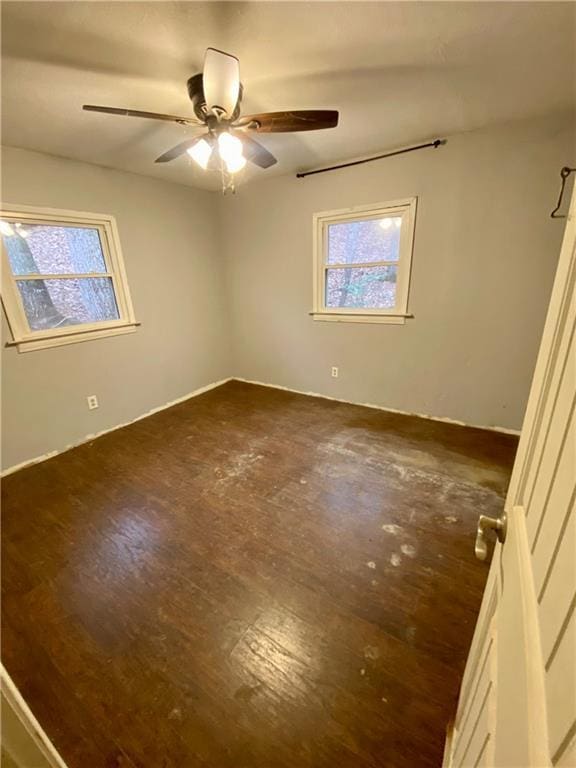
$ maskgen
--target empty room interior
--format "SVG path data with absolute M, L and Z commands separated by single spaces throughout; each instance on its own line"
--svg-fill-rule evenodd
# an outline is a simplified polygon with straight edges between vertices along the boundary
M 2 118 L 0 236 L 2 252 L 2 567 L 1 764 L 7 768 L 565 768 L 576 766 L 576 200 L 576 2 L 70 2 L 2 1 Z

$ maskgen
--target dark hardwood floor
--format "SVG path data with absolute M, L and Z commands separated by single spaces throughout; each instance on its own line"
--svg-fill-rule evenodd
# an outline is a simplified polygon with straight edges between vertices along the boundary
M 3 651 L 5 667 L 71 768 L 369 768 L 439 768 L 447 722 L 452 714 L 487 572 L 472 554 L 477 515 L 500 512 L 516 447 L 515 437 L 368 409 L 232 381 L 215 390 L 8 477 L 3 481 Z

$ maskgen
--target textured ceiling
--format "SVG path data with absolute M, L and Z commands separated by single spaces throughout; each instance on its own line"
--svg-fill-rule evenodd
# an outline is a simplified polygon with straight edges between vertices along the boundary
M 238 55 L 245 89 L 244 112 L 300 108 L 338 108 L 341 113 L 340 127 L 323 132 L 259 137 L 279 159 L 278 165 L 268 170 L 252 169 L 242 172 L 242 182 L 321 165 L 483 125 L 572 107 L 575 97 L 575 62 L 576 4 L 517 2 L 345 2 L 2 2 L 2 140 L 5 145 L 22 147 L 209 189 L 218 187 L 217 175 L 197 170 L 187 156 L 161 167 L 153 159 L 187 135 L 183 126 L 82 112 L 83 102 L 192 115 L 185 87 L 188 76 L 201 70 L 205 47 L 214 46 Z

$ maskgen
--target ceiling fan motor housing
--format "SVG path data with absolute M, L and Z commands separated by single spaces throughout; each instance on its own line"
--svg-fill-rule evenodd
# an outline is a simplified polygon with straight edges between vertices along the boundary
M 187 88 L 189 97 L 192 102 L 195 115 L 204 122 L 206 120 L 207 112 L 203 86 L 203 75 L 200 73 L 189 78 L 187 82 Z M 236 121 L 240 115 L 240 109 L 243 92 L 243 87 L 240 82 L 238 100 L 236 106 L 232 115 L 227 118 L 230 121 Z

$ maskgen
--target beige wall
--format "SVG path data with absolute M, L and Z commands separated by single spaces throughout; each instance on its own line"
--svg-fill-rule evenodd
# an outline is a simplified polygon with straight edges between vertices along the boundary
M 565 116 L 508 125 L 450 137 L 447 146 L 301 180 L 285 176 L 249 186 L 221 202 L 229 290 L 231 301 L 235 376 L 356 401 L 482 425 L 520 429 L 564 226 L 548 217 L 558 195 L 560 167 L 575 163 L 574 123 Z M 315 322 L 307 315 L 312 307 L 312 216 L 314 212 L 414 196 L 419 197 L 409 307 L 416 317 L 403 326 L 368 324 Z M 332 380 L 329 368 L 339 365 L 340 377 Z
M 22 150 L 2 148 L 2 196 L 6 202 L 113 214 L 117 220 L 136 317 L 143 325 L 132 334 L 25 353 L 13 349 L 2 349 L 3 385 L 3 468 L 9 467 L 82 440 L 87 435 L 130 421 L 143 413 L 229 375 L 228 322 L 223 294 L 223 269 L 218 237 L 217 207 L 214 194 L 134 175 Z M 97 394 L 100 404 L 99 410 L 88 411 L 86 395 Z

